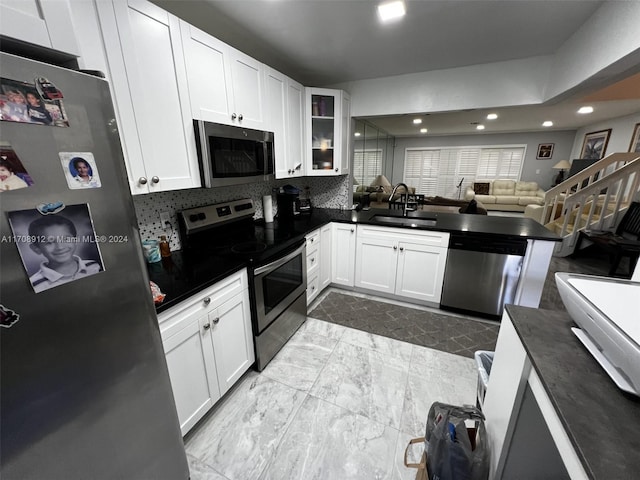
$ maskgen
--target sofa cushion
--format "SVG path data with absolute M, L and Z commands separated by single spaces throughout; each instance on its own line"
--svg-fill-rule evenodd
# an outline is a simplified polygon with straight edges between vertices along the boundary
M 496 204 L 513 205 L 519 205 L 519 203 L 520 197 L 512 195 L 496 195 Z
M 496 197 L 493 195 L 478 195 L 474 196 L 475 200 L 485 204 L 495 204 L 496 202 Z
M 515 180 L 493 180 L 491 194 L 496 196 L 501 195 L 515 195 Z
M 525 206 L 530 205 L 543 205 L 544 201 L 545 200 L 541 197 L 535 196 L 523 196 L 519 197 L 519 205 Z
M 517 181 L 515 187 L 515 195 L 520 196 L 535 196 L 535 195 L 539 188 L 537 182 L 533 182 Z
M 488 182 L 477 182 L 473 184 L 473 189 L 476 194 L 484 195 L 488 195 L 490 192 L 490 183 Z

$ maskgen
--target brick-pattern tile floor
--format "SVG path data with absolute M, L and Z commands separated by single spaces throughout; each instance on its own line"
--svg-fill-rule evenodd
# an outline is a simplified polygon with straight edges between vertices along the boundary
M 448 315 L 440 314 L 336 292 L 330 292 L 308 316 L 394 339 L 472 358 L 476 350 L 495 350 L 499 324 L 479 321 Z

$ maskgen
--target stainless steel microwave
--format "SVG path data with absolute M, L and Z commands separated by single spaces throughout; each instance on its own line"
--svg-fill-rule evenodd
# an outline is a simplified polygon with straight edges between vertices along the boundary
M 269 180 L 274 177 L 274 134 L 270 132 L 213 123 L 200 120 L 194 120 L 194 127 L 199 160 L 201 167 L 203 184 L 208 188 L 257 182 Z

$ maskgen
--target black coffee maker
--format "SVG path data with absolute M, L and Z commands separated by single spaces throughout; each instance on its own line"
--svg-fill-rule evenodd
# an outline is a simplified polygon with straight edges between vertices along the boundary
M 278 212 L 277 213 L 278 220 L 284 222 L 292 220 L 300 214 L 300 198 L 299 200 L 300 190 L 291 185 L 286 185 L 276 189 L 276 200 Z

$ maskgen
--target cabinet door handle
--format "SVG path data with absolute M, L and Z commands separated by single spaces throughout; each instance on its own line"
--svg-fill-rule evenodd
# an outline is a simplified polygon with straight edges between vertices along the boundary
M 207 323 L 203 325 L 203 329 L 206 330 L 210 329 L 210 325 L 211 327 L 210 323 Z
M 158 176 L 153 176 L 152 179 L 152 183 L 156 184 L 159 183 L 160 180 Z
M 351 229 L 350 232 L 353 233 L 354 233 L 354 229 Z
M 315 291 L 316 287 L 314 286 L 312 286 L 312 291 Z
M 236 112 L 232 113 L 231 118 L 233 120 L 235 120 L 237 117 L 236 113 L 234 113 Z
M 214 325 L 217 325 L 219 323 L 220 319 L 221 318 L 217 317 L 213 319 L 213 321 Z
M 311 258 L 311 259 L 312 264 L 315 260 L 315 258 Z
M 393 247 L 394 250 L 397 250 L 398 248 L 395 244 Z
M 143 185 L 147 184 L 147 180 L 148 181 L 146 177 L 140 177 L 139 180 L 139 184 Z
M 311 242 L 313 243 L 314 242 L 314 238 L 311 238 Z
M 208 306 L 209 305 L 211 301 L 210 297 L 205 297 L 207 298 L 204 298 L 203 302 L 205 306 Z
M 339 172 L 339 168 L 336 167 L 335 170 L 336 173 Z
M 404 247 L 400 247 L 400 249 L 398 249 L 402 252 L 404 249 Z
M 243 120 L 243 114 L 239 114 L 238 116 L 238 120 L 241 121 Z

